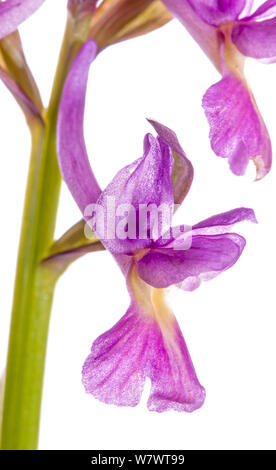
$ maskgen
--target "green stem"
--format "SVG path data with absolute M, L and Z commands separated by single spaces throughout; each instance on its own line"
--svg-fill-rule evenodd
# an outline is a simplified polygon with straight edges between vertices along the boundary
M 47 264 L 41 264 L 41 260 L 49 253 L 53 241 L 61 181 L 56 155 L 56 123 L 59 103 L 65 79 L 70 66 L 82 42 L 76 23 L 69 16 L 49 107 L 45 115 L 45 127 L 39 122 L 33 123 L 31 131 L 32 135 L 32 148 L 22 225 L 17 267 L 8 353 L 2 423 L 1 449 L 36 449 L 38 440 L 40 411 L 48 328 L 56 277 Z

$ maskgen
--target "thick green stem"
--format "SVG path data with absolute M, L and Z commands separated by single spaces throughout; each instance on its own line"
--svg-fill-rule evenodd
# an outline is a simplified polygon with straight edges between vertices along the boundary
M 36 449 L 38 440 L 40 411 L 48 328 L 56 277 L 47 264 L 41 264 L 41 260 L 49 253 L 53 240 L 61 181 L 56 155 L 56 124 L 58 107 L 66 75 L 73 59 L 83 41 L 78 30 L 78 24 L 69 17 L 56 75 L 49 107 L 45 115 L 45 125 L 38 121 L 32 124 L 32 149 L 22 225 L 16 277 L 10 334 L 2 421 L 1 444 L 1 449 Z

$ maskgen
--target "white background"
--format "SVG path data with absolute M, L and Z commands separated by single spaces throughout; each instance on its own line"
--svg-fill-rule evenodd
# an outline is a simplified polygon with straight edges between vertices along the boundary
M 41 420 L 40 449 L 260 449 L 275 448 L 276 391 L 275 357 L 276 353 L 275 329 L 276 277 L 275 219 L 276 183 L 275 167 L 263 181 L 254 183 L 254 164 L 243 178 L 231 174 L 226 161 L 215 156 L 209 147 L 208 128 L 201 105 L 202 93 L 220 77 L 209 61 L 176 20 L 154 33 L 110 48 L 102 53 L 91 68 L 86 110 L 85 133 L 91 164 L 103 188 L 120 168 L 141 156 L 143 135 L 151 129 L 145 118 L 152 117 L 174 129 L 195 169 L 195 179 L 191 190 L 177 217 L 181 222 L 192 224 L 214 214 L 241 206 L 254 207 L 260 225 L 243 224 L 235 229 L 246 236 L 248 242 L 242 257 L 234 267 L 214 280 L 206 283 L 193 293 L 171 292 L 170 298 L 190 351 L 199 379 L 207 391 L 206 402 L 201 409 L 191 414 L 172 412 L 158 414 L 147 411 L 146 404 L 149 388 L 148 383 L 141 403 L 137 408 L 118 408 L 100 403 L 91 396 L 85 394 L 81 382 L 81 368 L 93 340 L 116 322 L 127 310 L 128 300 L 124 279 L 109 253 L 90 254 L 75 263 L 58 283 L 51 320 Z M 0 368 L 4 369 L 17 250 L 30 147 L 30 140 L 23 116 L 8 91 L 0 85 L 0 121 L 1 261 Z M 45 104 L 48 99 L 65 21 L 66 0 L 47 0 L 42 8 L 20 28 L 27 58 L 39 85 Z M 275 107 L 276 103 L 276 66 L 260 64 L 252 60 L 247 62 L 247 75 L 271 135 L 272 143 L 276 149 Z M 57 227 L 57 237 L 81 217 L 67 189 L 63 187 Z

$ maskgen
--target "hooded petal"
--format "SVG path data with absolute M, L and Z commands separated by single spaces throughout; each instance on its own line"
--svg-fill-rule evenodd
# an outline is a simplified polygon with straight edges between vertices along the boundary
M 192 242 L 190 248 L 181 250 L 179 243 L 176 243 L 175 247 L 171 244 L 165 247 L 152 249 L 141 258 L 136 266 L 140 277 L 146 282 L 156 288 L 164 288 L 172 285 L 181 283 L 186 279 L 191 277 L 196 278 L 202 274 L 213 273 L 219 274 L 229 268 L 236 263 L 242 252 L 245 245 L 245 239 L 237 234 L 226 234 L 207 236 L 209 235 L 197 235 L 192 237 Z
M 96 56 L 97 50 L 96 42 L 89 40 L 81 49 L 75 60 L 69 73 L 63 91 L 59 111 L 57 130 L 57 149 L 60 169 L 63 177 L 80 209 L 84 213 L 87 206 L 93 203 L 95 203 L 101 192 L 90 165 L 86 149 L 83 133 L 83 125 L 85 101 L 87 83 L 90 64 Z
M 131 295 L 131 304 L 125 316 L 110 330 L 96 340 L 92 346 L 91 351 L 83 366 L 83 383 L 87 392 L 103 402 L 123 406 L 135 406 L 139 403 L 143 390 L 146 377 L 151 379 L 151 389 L 147 407 L 152 411 L 162 412 L 171 409 L 190 412 L 198 408 L 204 403 L 205 391 L 199 383 L 185 342 L 175 318 L 164 302 L 163 291 L 150 288 L 140 280 L 134 267 L 129 278 L 129 287 Z
M 204 21 L 209 24 L 213 25 L 218 26 L 222 24 L 237 20 L 239 16 L 242 12 L 246 6 L 247 2 L 246 0 L 188 0 L 188 1 L 194 10 L 200 17 Z
M 112 211 L 115 216 L 114 225 L 114 234 L 108 234 L 106 230 L 99 233 L 97 227 L 94 227 L 106 248 L 113 253 L 122 253 L 131 254 L 150 246 L 153 238 L 159 238 L 162 228 L 166 230 L 170 225 L 174 204 L 171 180 L 171 175 L 173 164 L 173 159 L 171 150 L 167 143 L 159 137 L 155 138 L 149 134 L 144 138 L 144 155 L 132 164 L 120 170 L 98 199 L 97 203 L 104 208 L 105 216 L 109 216 Z M 166 212 L 167 220 L 160 224 L 158 219 L 155 237 L 151 229 L 151 221 L 147 215 L 147 210 L 152 209 L 152 213 L 162 206 Z M 109 226 L 107 219 L 104 226 Z
M 254 98 L 243 79 L 230 71 L 226 71 L 221 81 L 210 87 L 205 94 L 203 98 L 203 107 L 210 126 L 210 138 L 213 151 L 219 156 L 228 159 L 230 167 L 233 173 L 237 175 L 244 175 L 250 159 L 253 159 L 257 170 L 257 179 L 261 178 L 267 174 L 271 168 L 272 156 L 271 144 L 267 129 L 258 109 Z
M 174 166 L 173 171 L 171 177 L 174 199 L 174 204 L 181 204 L 189 191 L 193 180 L 194 171 L 191 162 L 187 158 L 183 150 L 178 141 L 176 134 L 172 130 L 156 121 L 148 120 L 154 128 L 158 134 L 170 147 L 172 151 L 174 159 Z
M 0 39 L 17 29 L 18 26 L 37 10 L 42 4 L 45 0 L 5 0 L 5 2 L 0 2 Z

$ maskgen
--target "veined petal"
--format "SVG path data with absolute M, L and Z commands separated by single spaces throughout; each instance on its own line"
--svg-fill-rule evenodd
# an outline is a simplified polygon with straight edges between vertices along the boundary
M 132 300 L 129 309 L 123 318 L 110 330 L 96 340 L 92 346 L 91 351 L 83 366 L 83 382 L 86 391 L 103 402 L 120 406 L 135 406 L 139 403 L 143 390 L 146 377 L 151 379 L 151 389 L 147 407 L 152 411 L 162 412 L 171 409 L 190 412 L 198 408 L 204 403 L 205 391 L 198 381 L 188 350 L 181 332 L 174 316 L 165 303 L 163 290 L 152 289 L 139 279 L 134 267 L 129 278 L 129 288 Z
M 230 167 L 233 173 L 237 175 L 244 175 L 250 159 L 255 162 L 257 173 L 257 180 L 263 177 L 270 171 L 272 160 L 272 155 L 271 144 L 267 129 L 252 94 L 243 80 L 237 75 L 230 71 L 225 73 L 222 79 L 217 83 L 208 89 L 203 98 L 203 107 L 210 126 L 210 138 L 213 151 L 219 156 L 228 159 Z
M 194 39 L 211 60 L 218 70 L 220 70 L 220 41 L 217 32 L 217 28 L 205 22 L 196 12 L 192 7 L 189 0 L 163 0 L 163 2 L 175 17 L 179 19 Z
M 237 223 L 244 221 L 248 221 L 253 223 L 257 223 L 257 219 L 253 210 L 248 208 L 238 208 L 211 217 L 200 222 L 193 226 L 193 233 L 208 234 L 208 235 L 215 234 L 224 233 L 233 227 Z
M 171 227 L 167 232 L 162 235 L 162 237 L 154 242 L 152 248 L 171 248 L 175 250 L 188 250 L 191 246 L 192 238 L 198 235 L 216 235 L 228 233 L 232 229 L 235 224 L 246 221 L 253 223 L 258 223 L 254 211 L 248 208 L 238 208 L 212 216 L 192 226 L 185 226 Z
M 101 192 L 90 165 L 86 149 L 83 132 L 83 125 L 85 101 L 86 90 L 89 70 L 90 65 L 96 56 L 97 50 L 96 44 L 93 40 L 89 40 L 81 49 L 75 60 L 69 73 L 63 91 L 59 111 L 57 130 L 57 149 L 60 169 L 63 177 L 80 209 L 84 215 L 86 207 L 93 203 L 95 203 Z
M 200 17 L 204 21 L 209 24 L 216 26 L 236 20 L 237 20 L 240 15 L 245 8 L 247 3 L 246 0 L 188 0 L 188 1 L 194 10 Z
M 173 171 L 171 177 L 174 199 L 174 204 L 181 204 L 189 191 L 193 180 L 194 171 L 191 162 L 187 158 L 184 151 L 179 143 L 176 134 L 172 130 L 156 121 L 148 120 L 154 128 L 158 134 L 170 147 L 172 151 L 174 159 L 174 166 Z
M 172 285 L 181 283 L 188 278 L 192 278 L 197 279 L 201 274 L 216 273 L 218 274 L 230 268 L 237 261 L 241 254 L 245 245 L 245 239 L 239 235 L 234 233 L 226 233 L 218 235 L 197 235 L 192 237 L 192 242 L 190 248 L 181 250 L 178 240 L 175 249 L 172 245 L 159 248 L 152 249 L 141 258 L 136 266 L 140 277 L 146 282 L 156 288 L 164 288 Z
M 162 228 L 167 229 L 170 225 L 174 204 L 171 180 L 171 174 L 173 166 L 173 159 L 171 150 L 168 144 L 159 137 L 155 138 L 149 133 L 144 140 L 144 155 L 133 163 L 120 170 L 98 199 L 97 204 L 103 207 L 107 216 L 112 211 L 115 215 L 115 223 L 116 231 L 113 236 L 106 231 L 99 233 L 98 229 L 94 227 L 106 248 L 113 253 L 122 253 L 131 254 L 150 246 L 153 238 L 159 238 Z M 153 212 L 163 206 L 167 216 L 165 225 L 160 226 L 159 220 L 156 229 L 156 236 L 152 235 L 148 217 L 145 213 L 152 208 Z M 108 209 L 112 203 L 113 209 Z M 109 225 L 106 220 L 105 227 Z
M 243 19 L 243 20 L 247 20 L 249 21 L 253 19 L 257 20 L 258 19 L 265 19 L 269 17 L 270 17 L 276 13 L 276 0 L 267 0 L 252 14 Z
M 17 27 L 31 15 L 43 4 L 44 0 L 5 0 L 5 2 L 0 2 L 0 39 L 17 29 Z

